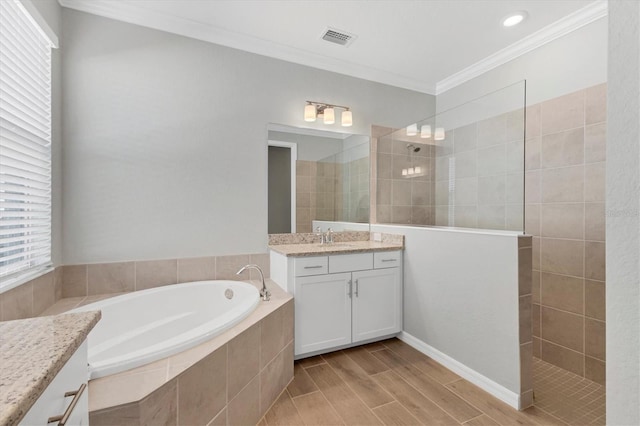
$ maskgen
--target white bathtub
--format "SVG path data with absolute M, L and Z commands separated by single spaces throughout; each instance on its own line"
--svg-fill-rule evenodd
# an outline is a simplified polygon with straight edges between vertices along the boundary
M 253 312 L 260 300 L 258 290 L 251 284 L 235 281 L 201 281 L 160 287 L 134 292 L 76 308 L 72 312 L 102 310 L 102 318 L 88 336 L 90 379 L 99 378 L 140 366 L 185 350 L 212 338 L 236 324 Z

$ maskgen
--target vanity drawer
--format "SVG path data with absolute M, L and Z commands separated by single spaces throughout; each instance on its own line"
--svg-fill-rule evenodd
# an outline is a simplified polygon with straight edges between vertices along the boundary
M 389 251 L 385 252 L 374 252 L 374 269 L 388 268 L 395 267 L 400 267 L 402 263 L 402 256 L 401 251 Z
M 301 257 L 295 259 L 295 276 L 307 276 L 327 274 L 328 272 L 328 260 L 327 256 L 315 256 L 313 257 Z
M 373 253 L 359 253 L 355 254 L 333 255 L 329 257 L 329 273 L 338 273 L 356 271 L 365 270 L 369 270 L 373 268 Z

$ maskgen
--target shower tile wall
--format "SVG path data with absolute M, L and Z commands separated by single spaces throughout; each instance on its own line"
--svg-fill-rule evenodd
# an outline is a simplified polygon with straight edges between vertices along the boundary
M 311 226 L 311 222 L 314 218 L 316 208 L 317 174 L 317 162 L 313 161 L 308 161 L 298 160 L 296 163 L 296 231 L 302 233 L 307 233 L 312 231 Z
M 523 149 L 524 119 L 522 110 L 517 110 L 450 130 L 446 134 L 445 140 L 436 142 L 435 151 L 435 225 L 448 226 L 506 230 L 523 230 Z
M 434 219 L 433 195 L 434 189 L 434 169 L 433 146 L 418 138 L 403 140 L 394 139 L 390 136 L 382 136 L 377 138 L 375 149 L 375 155 L 377 159 L 376 170 L 377 178 L 375 183 L 376 199 L 376 206 L 375 219 L 376 223 L 386 223 L 428 225 L 433 225 Z M 402 170 L 417 166 L 421 168 L 420 176 L 402 176 Z M 407 148 L 408 143 L 420 148 L 419 153 Z
M 369 157 L 364 157 L 359 159 L 351 161 L 342 165 L 342 174 L 337 176 L 336 211 L 337 216 L 336 220 L 342 221 L 364 223 L 369 222 L 369 188 L 370 184 L 369 165 Z
M 526 174 L 526 233 L 533 235 L 533 315 L 534 355 L 548 362 L 600 383 L 604 383 L 605 377 L 605 170 L 606 120 L 606 85 L 603 84 L 527 107 Z

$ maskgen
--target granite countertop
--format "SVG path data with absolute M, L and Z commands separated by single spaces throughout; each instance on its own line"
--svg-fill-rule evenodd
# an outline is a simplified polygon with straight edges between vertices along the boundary
M 386 241 L 381 242 L 377 241 L 359 241 L 337 242 L 330 244 L 286 244 L 270 245 L 269 248 L 278 253 L 291 257 L 299 257 L 314 256 L 336 254 L 349 254 L 369 252 L 402 250 L 404 247 L 403 240 L 398 241 Z
M 87 312 L 0 322 L 0 424 L 8 426 L 18 424 L 27 412 L 82 343 L 101 317 L 100 311 Z

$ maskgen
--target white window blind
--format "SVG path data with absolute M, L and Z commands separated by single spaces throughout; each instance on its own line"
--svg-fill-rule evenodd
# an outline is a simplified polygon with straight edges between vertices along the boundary
M 44 36 L 43 31 L 19 2 L 15 0 L 0 0 L 0 278 L 4 281 L 17 275 L 32 272 L 34 268 L 41 268 L 51 263 L 51 54 L 52 42 Z

